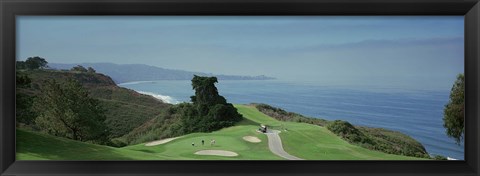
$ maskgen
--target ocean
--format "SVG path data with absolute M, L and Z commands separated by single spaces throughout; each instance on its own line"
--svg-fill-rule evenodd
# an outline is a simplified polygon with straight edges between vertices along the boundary
M 407 88 L 371 86 L 328 86 L 317 83 L 298 82 L 275 80 L 221 80 L 216 85 L 220 94 L 226 98 L 228 102 L 236 104 L 263 103 L 311 117 L 321 118 L 329 120 L 345 120 L 356 125 L 384 128 L 402 132 L 414 138 L 423 144 L 429 154 L 437 155 L 464 160 L 464 144 L 458 145 L 446 135 L 443 125 L 443 108 L 449 100 L 450 89 L 440 90 L 419 90 Z M 189 80 L 169 81 L 148 81 L 124 83 L 119 85 L 145 94 L 149 94 L 170 103 L 176 103 L 190 101 L 190 96 L 194 94 Z

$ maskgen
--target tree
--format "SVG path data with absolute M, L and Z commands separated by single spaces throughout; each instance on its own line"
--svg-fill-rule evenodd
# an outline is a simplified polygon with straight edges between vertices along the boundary
M 42 69 L 47 67 L 48 62 L 43 58 L 36 56 L 34 57 L 29 57 L 25 62 L 26 69 L 27 68 L 31 70 L 38 69 Z
M 54 135 L 82 141 L 91 141 L 99 143 L 106 143 L 109 132 L 104 121 L 106 120 L 105 111 L 100 105 L 98 100 L 91 98 L 88 91 L 77 81 L 69 78 L 65 83 L 61 84 L 53 80 L 46 81 L 45 85 L 41 88 L 41 93 L 36 99 L 33 106 L 34 111 L 39 115 L 35 120 L 36 124 L 44 131 L 50 134 Z
M 88 67 L 88 68 L 87 72 L 90 73 L 96 73 L 96 70 L 91 67 Z
M 71 70 L 71 71 L 84 72 L 88 72 L 88 70 L 84 67 L 81 65 L 76 65 L 78 66 L 74 66 Z
M 26 75 L 22 74 L 22 73 L 17 71 L 16 74 L 16 84 L 17 88 L 22 88 L 30 86 L 31 81 L 30 77 L 29 77 Z
M 214 84 L 218 82 L 217 78 L 215 77 L 203 77 L 195 75 L 194 74 L 194 78 L 192 80 L 192 87 L 195 91 L 195 96 L 191 96 L 191 99 L 194 104 L 199 108 L 200 115 L 206 115 L 208 112 L 208 108 L 213 106 L 217 104 L 226 104 L 226 99 L 222 96 L 220 96 L 217 89 Z
M 16 61 L 16 69 L 19 70 L 27 69 L 27 67 L 25 61 Z
M 463 140 L 465 128 L 464 127 L 464 107 L 465 83 L 465 79 L 463 74 L 459 74 L 451 90 L 450 94 L 450 98 L 449 102 L 445 106 L 444 111 L 444 115 L 443 119 L 444 123 L 443 125 L 446 129 L 446 134 L 450 137 L 454 138 L 458 145 Z
M 242 119 L 242 115 L 238 113 L 232 104 L 228 103 L 224 97 L 219 95 L 218 91 L 214 84 L 218 82 L 217 77 L 203 77 L 195 75 L 192 81 L 192 87 L 195 91 L 195 95 L 190 97 L 193 104 L 183 104 L 179 105 L 179 109 L 182 109 L 182 125 L 183 123 L 185 133 L 194 132 L 205 132 L 217 130 L 226 127 L 231 126 Z
M 17 71 L 16 74 L 16 89 L 17 87 L 16 96 L 16 121 L 25 124 L 30 124 L 32 123 L 35 116 L 34 112 L 32 110 L 33 96 L 28 95 L 24 93 L 22 93 L 17 89 L 25 88 L 29 88 L 31 84 L 31 80 L 28 76 L 23 74 L 23 73 Z

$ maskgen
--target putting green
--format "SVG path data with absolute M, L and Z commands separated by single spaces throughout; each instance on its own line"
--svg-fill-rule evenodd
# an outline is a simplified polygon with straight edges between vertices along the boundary
M 183 136 L 183 137 L 162 145 L 147 147 L 142 144 L 125 147 L 124 149 L 139 151 L 157 154 L 163 156 L 175 158 L 181 160 L 195 159 L 218 160 L 277 160 L 284 159 L 272 154 L 268 148 L 268 145 L 266 135 L 256 132 L 258 126 L 250 125 L 238 125 L 236 126 L 227 128 L 211 133 L 195 133 Z M 197 152 L 202 150 L 225 150 L 234 152 L 238 154 L 238 156 L 230 157 L 218 156 L 200 155 L 194 154 Z M 253 143 L 243 140 L 243 136 L 253 136 L 257 137 L 262 141 L 258 143 Z M 215 139 L 215 144 L 211 146 L 210 141 Z M 204 145 L 200 144 L 203 139 L 205 141 Z M 191 146 L 193 142 L 196 146 Z

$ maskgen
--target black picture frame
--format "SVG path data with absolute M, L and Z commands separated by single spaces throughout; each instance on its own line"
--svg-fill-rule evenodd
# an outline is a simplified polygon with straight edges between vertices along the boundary
M 1 73 L 0 82 L 0 175 L 276 175 L 428 175 L 451 175 L 474 176 L 479 175 L 480 141 L 478 128 L 480 124 L 478 119 L 480 96 L 479 92 L 480 44 L 479 32 L 480 28 L 480 5 L 478 0 L 60 0 L 0 0 L 0 36 L 1 42 L 0 51 L 1 55 L 0 64 Z M 19 15 L 463 15 L 465 19 L 465 54 L 466 102 L 465 161 L 15 161 L 15 45 L 15 18 Z

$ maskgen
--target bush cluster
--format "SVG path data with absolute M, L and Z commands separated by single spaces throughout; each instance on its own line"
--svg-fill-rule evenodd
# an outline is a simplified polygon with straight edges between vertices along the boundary
M 316 118 L 306 117 L 300 114 L 295 113 L 291 112 L 288 112 L 280 108 L 274 107 L 267 104 L 253 104 L 259 111 L 269 116 L 281 121 L 297 122 L 304 123 L 312 124 L 321 126 L 325 126 L 328 122 L 327 120 Z
M 346 140 L 351 143 L 370 144 L 374 145 L 373 141 L 363 133 L 356 128 L 348 122 L 346 121 L 339 120 L 335 120 L 335 121 L 329 123 L 326 127 L 332 132 Z

